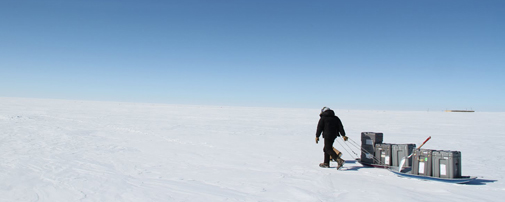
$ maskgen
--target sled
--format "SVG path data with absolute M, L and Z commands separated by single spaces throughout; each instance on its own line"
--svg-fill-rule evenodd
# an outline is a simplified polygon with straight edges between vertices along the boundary
M 367 163 L 360 160 L 362 159 L 357 158 L 359 159 L 356 159 L 357 162 L 366 167 L 382 168 L 388 168 L 391 166 L 385 165 L 375 164 Z
M 477 177 L 466 176 L 462 176 L 458 178 L 442 178 L 429 176 L 417 175 L 411 174 L 411 173 L 410 169 L 403 169 L 406 171 L 398 171 L 398 167 L 390 167 L 388 170 L 394 173 L 400 177 L 412 178 L 422 180 L 431 181 L 435 181 L 449 183 L 460 184 L 464 184 L 469 183 L 477 179 Z

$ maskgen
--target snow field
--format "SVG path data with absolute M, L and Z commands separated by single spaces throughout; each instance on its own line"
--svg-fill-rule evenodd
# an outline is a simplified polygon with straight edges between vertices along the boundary
M 457 185 L 401 178 L 383 169 L 364 168 L 353 161 L 354 156 L 342 149 L 338 142 L 333 145 L 343 151 L 348 170 L 324 169 L 317 167 L 323 158 L 322 143 L 315 144 L 315 128 L 318 120 L 319 109 L 291 109 L 171 105 L 8 98 L 0 98 L 0 171 L 0 201 L 366 201 L 496 201 L 505 196 L 505 187 L 503 183 L 505 162 L 500 154 L 504 152 L 505 113 L 454 113 L 421 111 L 415 112 L 335 110 L 336 114 L 341 118 L 348 136 L 360 144 L 360 133 L 365 131 L 384 132 L 384 143 L 420 143 L 429 136 L 433 137 L 423 148 L 462 151 L 463 174 L 477 176 L 494 182 L 483 181 L 480 185 Z

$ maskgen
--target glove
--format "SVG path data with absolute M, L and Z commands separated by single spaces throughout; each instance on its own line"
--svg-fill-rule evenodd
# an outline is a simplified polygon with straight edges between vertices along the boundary
M 347 136 L 343 136 L 344 141 L 347 141 L 348 139 L 348 137 Z
M 317 137 L 315 138 L 316 144 L 318 144 L 319 138 L 320 137 Z

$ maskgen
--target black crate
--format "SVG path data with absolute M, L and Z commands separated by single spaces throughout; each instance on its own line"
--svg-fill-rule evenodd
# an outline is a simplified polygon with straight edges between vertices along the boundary
M 371 146 L 373 146 L 378 143 L 382 143 L 383 141 L 383 133 L 371 132 L 362 132 L 361 135 L 362 146 L 366 145 Z
M 361 160 L 362 162 L 370 164 L 374 164 L 375 163 L 374 159 L 375 149 L 374 151 L 374 146 L 363 145 L 362 147 L 361 156 Z
M 421 149 L 419 150 L 415 150 L 413 155 L 412 158 L 412 174 L 427 176 L 432 176 L 432 154 L 433 150 L 427 149 Z
M 393 144 L 392 147 L 392 166 L 397 167 L 399 167 L 402 160 L 404 157 L 406 160 L 403 166 L 404 167 L 411 167 L 412 163 L 412 158 L 407 159 L 406 158 L 413 152 L 416 147 L 416 144 Z
M 381 143 L 379 144 L 375 144 L 375 160 L 377 161 L 379 161 L 374 164 L 389 166 L 392 164 L 391 154 L 392 144 L 385 143 Z
M 432 152 L 432 169 L 433 175 L 434 177 L 447 178 L 457 178 L 461 177 L 461 152 L 459 151 L 452 151 L 438 150 Z

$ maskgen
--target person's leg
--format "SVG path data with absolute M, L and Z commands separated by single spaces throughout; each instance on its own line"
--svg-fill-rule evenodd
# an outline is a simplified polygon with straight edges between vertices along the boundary
M 327 163 L 329 166 L 330 160 L 330 155 L 334 160 L 339 159 L 339 157 L 335 151 L 333 149 L 333 144 L 335 140 L 336 139 L 326 138 L 325 137 L 324 154 L 325 154 L 324 163 Z
M 329 155 L 323 147 L 324 157 L 324 163 L 328 165 L 329 167 L 330 157 L 330 153 Z

